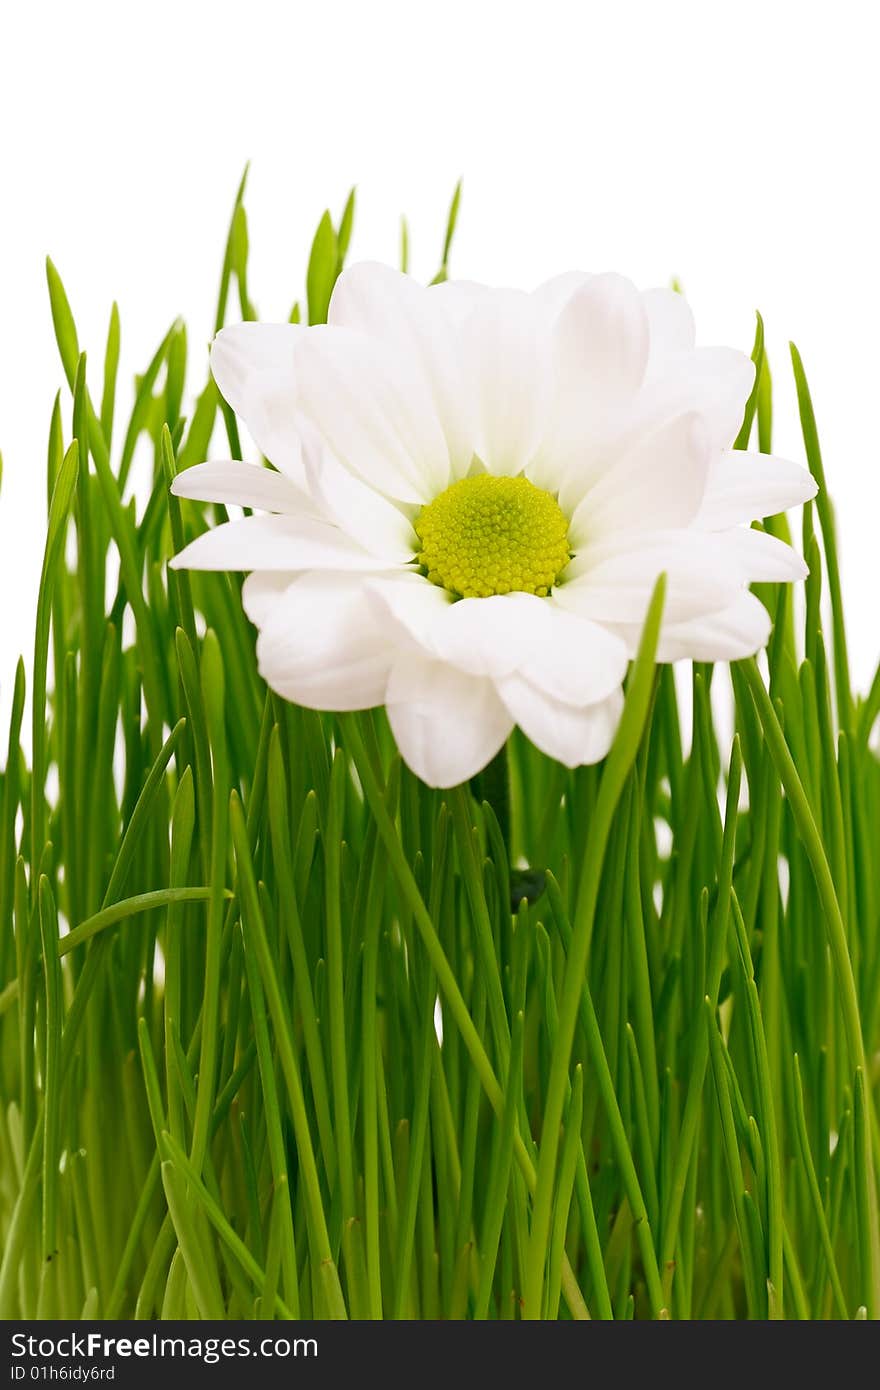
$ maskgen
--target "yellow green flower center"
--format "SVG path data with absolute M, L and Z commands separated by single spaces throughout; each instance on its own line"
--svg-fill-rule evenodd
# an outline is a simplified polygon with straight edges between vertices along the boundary
M 422 545 L 417 557 L 429 580 L 460 597 L 487 597 L 516 591 L 546 596 L 569 561 L 568 522 L 555 498 L 523 477 L 496 476 L 485 474 L 457 481 L 421 510 L 413 524 Z

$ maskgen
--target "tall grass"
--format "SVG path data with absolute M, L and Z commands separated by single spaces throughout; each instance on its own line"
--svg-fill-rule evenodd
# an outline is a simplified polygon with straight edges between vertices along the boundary
M 833 519 L 806 379 L 793 349 L 806 455 L 822 491 L 803 513 L 803 549 L 811 569 L 803 615 L 787 587 L 761 586 L 775 625 L 766 663 L 689 669 L 684 682 L 653 663 L 661 584 L 630 679 L 621 734 L 604 766 L 567 772 L 514 734 L 503 762 L 470 787 L 431 792 L 402 767 L 382 713 L 330 717 L 283 704 L 260 681 L 236 575 L 169 573 L 167 558 L 224 511 L 175 501 L 167 487 L 175 471 L 206 458 L 220 430 L 240 457 L 238 428 L 199 361 L 192 409 L 185 327 L 176 320 L 136 384 L 134 408 L 123 429 L 116 411 L 120 316 L 111 317 L 102 370 L 86 364 L 61 280 L 48 265 L 50 302 L 67 389 L 49 423 L 46 545 L 30 675 L 30 761 L 22 753 L 26 675 L 18 666 L 0 802 L 0 1316 L 36 1318 L 854 1318 L 880 1314 L 876 1102 L 880 1007 L 880 768 L 869 741 L 880 704 L 880 677 L 864 702 L 850 691 Z M 321 219 L 307 272 L 304 316 L 320 322 L 349 243 L 354 199 L 339 220 Z M 216 322 L 251 316 L 242 184 L 227 243 Z M 756 386 L 738 442 L 770 445 L 771 387 L 759 323 Z M 713 713 L 728 697 L 736 713 L 732 748 Z M 457 196 L 438 273 L 445 276 Z

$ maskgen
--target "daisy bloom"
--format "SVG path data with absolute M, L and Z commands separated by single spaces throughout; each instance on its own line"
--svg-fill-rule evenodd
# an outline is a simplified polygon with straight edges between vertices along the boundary
M 807 569 L 794 550 L 749 523 L 810 499 L 817 489 L 809 472 L 782 459 L 731 449 L 755 377 L 751 359 L 736 350 L 695 346 L 694 322 L 684 298 L 666 289 L 641 292 L 621 275 L 570 273 L 528 293 L 454 281 L 427 288 L 381 264 L 359 264 L 339 276 L 325 326 L 242 323 L 218 334 L 210 358 L 217 385 L 273 468 L 232 461 L 200 464 L 178 475 L 172 489 L 180 497 L 236 504 L 261 512 L 207 530 L 175 557 L 176 567 L 248 571 L 242 602 L 257 631 L 261 675 L 279 695 L 309 708 L 338 711 L 385 706 L 401 755 L 423 781 L 442 788 L 464 781 L 488 764 L 517 724 L 540 751 L 572 767 L 605 756 L 621 713 L 623 680 L 657 576 L 668 576 L 658 659 L 734 660 L 757 652 L 768 640 L 771 619 L 749 584 L 802 579 Z

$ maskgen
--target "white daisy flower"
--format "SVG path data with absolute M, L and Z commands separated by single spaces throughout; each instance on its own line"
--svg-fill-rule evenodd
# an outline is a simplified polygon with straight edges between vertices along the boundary
M 332 297 L 327 326 L 245 323 L 221 331 L 212 348 L 212 370 L 219 388 L 276 470 L 238 462 L 211 462 L 187 469 L 173 483 L 177 496 L 245 505 L 265 512 L 210 529 L 176 556 L 175 566 L 250 571 L 242 592 L 246 612 L 258 629 L 259 671 L 278 694 L 305 707 L 338 711 L 385 705 L 402 757 L 426 783 L 445 788 L 483 769 L 517 725 L 542 752 L 571 766 L 598 761 L 609 749 L 622 706 L 621 682 L 658 575 L 668 575 L 659 659 L 735 660 L 765 645 L 771 620 L 749 584 L 802 579 L 806 566 L 792 549 L 748 524 L 814 496 L 814 478 L 793 462 L 731 449 L 755 375 L 750 358 L 727 348 L 697 348 L 691 312 L 681 295 L 662 289 L 643 293 L 617 274 L 568 274 L 530 294 L 455 281 L 427 288 L 379 264 L 360 264 L 342 273 Z

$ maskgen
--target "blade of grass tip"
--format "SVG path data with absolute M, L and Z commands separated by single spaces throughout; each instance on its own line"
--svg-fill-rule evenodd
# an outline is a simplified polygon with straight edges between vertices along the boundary
M 338 252 L 338 267 L 341 274 L 349 248 L 354 222 L 356 199 L 356 189 L 354 186 L 350 191 L 341 217 L 337 236 Z
M 185 723 L 191 739 L 194 760 L 198 832 L 202 862 L 205 877 L 209 876 L 211 861 L 211 825 L 212 785 L 210 740 L 196 656 L 197 647 L 193 646 L 182 628 L 177 628 L 175 635 L 175 647 L 186 716 Z
M 182 1164 L 167 1160 L 161 1164 L 162 1179 L 168 1206 L 200 1317 L 209 1320 L 224 1320 L 226 1313 L 221 1291 L 208 1276 L 203 1253 L 203 1246 L 194 1223 L 190 1207 L 186 1182 L 180 1172 Z M 186 1166 L 191 1176 L 190 1186 L 200 1198 L 204 1191 L 190 1164 Z
M 219 393 L 213 379 L 209 376 L 207 383 L 197 398 L 184 440 L 178 453 L 178 464 L 180 472 L 206 458 L 213 433 L 219 401 Z
M 873 678 L 869 693 L 860 706 L 857 730 L 857 738 L 862 744 L 867 744 L 880 710 L 880 665 L 878 665 Z
M 136 621 L 148 709 L 155 723 L 154 748 L 158 751 L 163 712 L 162 685 L 155 633 L 140 583 L 140 570 L 131 534 L 133 527 L 122 505 L 120 487 L 110 467 L 109 453 L 100 422 L 86 394 L 89 444 L 114 539 L 119 551 L 122 577 Z M 53 319 L 61 359 L 71 390 L 75 387 L 79 355 L 75 326 L 67 297 L 57 271 L 47 257 L 47 276 Z
M 46 835 L 45 781 L 47 769 L 47 726 L 46 715 L 49 632 L 53 595 L 63 554 L 68 518 L 77 480 L 79 464 L 79 446 L 75 440 L 66 453 L 53 491 L 42 570 L 38 591 L 33 666 L 31 808 L 31 850 L 30 861 L 32 892 L 36 901 L 38 866 L 44 850 Z
M 785 790 L 798 832 L 811 866 L 822 909 L 822 915 L 837 980 L 840 1004 L 843 1015 L 848 1059 L 851 1072 L 866 1075 L 866 1060 L 858 998 L 847 942 L 846 930 L 822 840 L 776 713 L 755 662 L 753 658 L 739 664 L 744 674 L 762 726 L 769 751 Z M 860 1154 L 860 1172 L 867 1185 L 867 1193 L 862 1195 L 863 1206 L 868 1216 L 870 1267 L 867 1273 L 870 1317 L 880 1315 L 880 1225 L 878 1221 L 877 1196 L 870 1127 L 866 1125 L 864 1131 L 864 1150 Z
M 108 449 L 112 448 L 112 440 L 117 379 L 119 362 L 121 333 L 118 306 L 114 300 L 111 310 L 105 352 L 102 399 L 100 414 L 101 427 Z
M 828 492 L 811 395 L 798 348 L 791 342 L 790 347 L 802 430 L 808 465 L 819 487 L 815 502 L 823 538 L 832 615 L 833 651 L 838 714 L 841 725 L 849 734 L 853 730 L 853 706 L 846 635 L 833 506 Z
M 160 448 L 167 486 L 165 495 L 171 529 L 172 543 L 176 554 L 183 549 L 185 540 L 179 500 L 171 491 L 171 486 L 177 473 L 177 466 L 170 432 L 166 424 L 161 433 Z M 176 569 L 168 568 L 168 584 L 175 596 L 180 625 L 186 634 L 194 653 L 198 648 L 189 571 Z
M 246 163 L 237 192 L 230 223 L 224 254 L 214 327 L 214 336 L 221 331 L 225 323 L 229 290 L 233 269 L 234 247 L 238 208 L 242 205 L 249 167 Z M 218 397 L 218 403 L 223 419 L 232 459 L 241 459 L 242 453 L 238 427 L 234 412 L 223 397 Z
M 166 425 L 176 433 L 181 422 L 181 409 L 185 385 L 187 358 L 187 335 L 185 323 L 177 319 L 170 332 L 166 364 L 166 372 L 164 392 L 164 412 Z
M 470 797 L 467 787 L 463 785 L 454 789 L 451 794 L 452 809 L 462 872 L 477 938 L 478 953 L 481 961 L 486 989 L 494 1042 L 502 1073 L 506 1070 L 506 1061 L 509 1050 L 509 1028 L 491 922 L 485 896 L 481 868 L 474 839 Z
M 51 417 L 47 450 L 47 484 L 46 493 L 47 513 L 58 472 L 62 463 L 64 454 L 63 433 L 63 425 L 61 405 L 61 393 L 59 389 L 54 398 Z
M 562 1118 L 568 1084 L 571 1052 L 584 990 L 600 877 L 614 812 L 640 745 L 655 683 L 655 659 L 665 592 L 665 577 L 659 577 L 646 616 L 618 730 L 604 769 L 582 868 L 560 1002 L 558 1029 L 549 1068 L 524 1294 L 524 1316 L 535 1320 L 541 1316 L 544 1261 L 549 1239 Z M 662 1304 L 658 1277 L 651 1291 L 655 1316 L 659 1315 Z
M 340 269 L 340 259 L 338 238 L 329 211 L 325 211 L 320 221 L 312 243 L 306 281 L 309 325 L 325 324 L 331 296 Z
M 165 1284 L 159 1314 L 160 1321 L 186 1319 L 188 1312 L 186 1304 L 186 1268 L 182 1252 L 179 1247 L 173 1253 Z
M 399 267 L 402 273 L 407 274 L 409 270 L 410 250 L 410 243 L 408 222 L 405 216 L 401 216 L 400 223 L 399 262 Z
M 69 387 L 73 389 L 80 354 L 76 326 L 67 296 L 59 274 L 51 258 L 46 256 L 46 273 L 53 324 L 62 364 Z
M 219 1236 L 258 1290 L 262 1291 L 265 1284 L 265 1274 L 235 1231 L 220 1207 L 196 1172 L 190 1160 L 174 1139 L 167 1132 L 164 1137 L 172 1162 L 183 1179 L 190 1184 L 211 1223 Z M 294 1320 L 295 1316 L 276 1292 L 274 1303 L 275 1309 L 287 1320 Z
M 653 1228 L 659 1230 L 659 1196 L 656 1177 L 656 1157 L 653 1145 L 653 1138 L 647 1108 L 643 1070 L 633 1027 L 626 1021 L 625 1032 L 631 1084 L 633 1119 L 636 1146 L 641 1166 L 643 1188 L 650 1222 Z
M 220 331 L 225 323 L 229 288 L 233 267 L 233 246 L 235 231 L 236 213 L 243 202 L 249 170 L 249 161 L 245 166 L 236 192 L 224 254 L 214 327 L 214 336 Z
M 463 179 L 459 179 L 454 190 L 448 215 L 440 266 L 431 284 L 443 283 L 448 277 L 448 268 L 451 249 L 455 233 L 460 205 Z
M 207 1229 L 198 1219 L 198 1215 L 186 1186 L 170 1182 L 165 1162 L 168 1158 L 166 1121 L 158 1073 L 147 1021 L 142 1015 L 138 1020 L 138 1043 L 141 1061 L 141 1070 L 157 1151 L 163 1162 L 161 1172 L 167 1202 L 201 1316 L 209 1316 L 204 1310 L 211 1307 L 224 1308 L 217 1261 Z
M 232 230 L 232 264 L 238 287 L 240 313 L 243 321 L 254 321 L 257 316 L 249 298 L 247 285 L 248 281 L 247 270 L 249 254 L 249 241 L 246 210 L 243 203 L 239 203 L 234 210 Z
M 766 352 L 762 358 L 762 365 L 758 380 L 757 420 L 758 426 L 758 447 L 760 452 L 770 454 L 772 449 L 773 404 L 772 377 Z
M 147 1221 L 160 1180 L 160 1154 L 158 1149 L 153 1153 L 150 1166 L 127 1235 L 124 1249 L 104 1314 L 107 1321 L 118 1320 L 126 1291 L 126 1283 L 140 1243 L 142 1231 Z M 235 1071 L 217 1101 L 212 1119 L 212 1135 L 216 1133 L 225 1119 L 231 1104 L 255 1059 L 255 1048 L 252 1040 Z M 162 1245 L 167 1236 L 173 1241 L 173 1227 L 167 1217 L 154 1249 L 158 1265 L 163 1264 Z M 179 1043 L 174 1036 L 172 1046 L 179 1050 Z M 146 1276 L 143 1285 L 149 1283 Z M 191 1100 L 187 1097 L 188 1109 Z
M 137 647 L 149 722 L 152 727 L 152 747 L 158 752 L 165 712 L 162 673 L 162 664 L 154 622 L 143 591 L 141 558 L 138 553 L 136 531 L 132 518 L 122 502 L 118 482 L 110 466 L 109 456 L 97 418 L 89 408 L 89 437 L 91 453 L 99 483 L 112 536 L 119 554 L 121 580 L 135 619 L 138 640 Z
M 135 399 L 123 442 L 118 473 L 118 490 L 121 496 L 125 489 L 139 436 L 148 427 L 154 408 L 153 389 L 163 365 L 169 358 L 175 342 L 179 337 L 182 325 L 175 319 L 165 334 L 143 374 L 138 377 Z
M 759 397 L 760 384 L 764 360 L 764 326 L 761 314 L 756 311 L 756 326 L 755 337 L 751 355 L 751 359 L 755 367 L 755 376 L 753 386 L 746 404 L 742 424 L 733 446 L 736 450 L 746 450 L 748 446 Z

